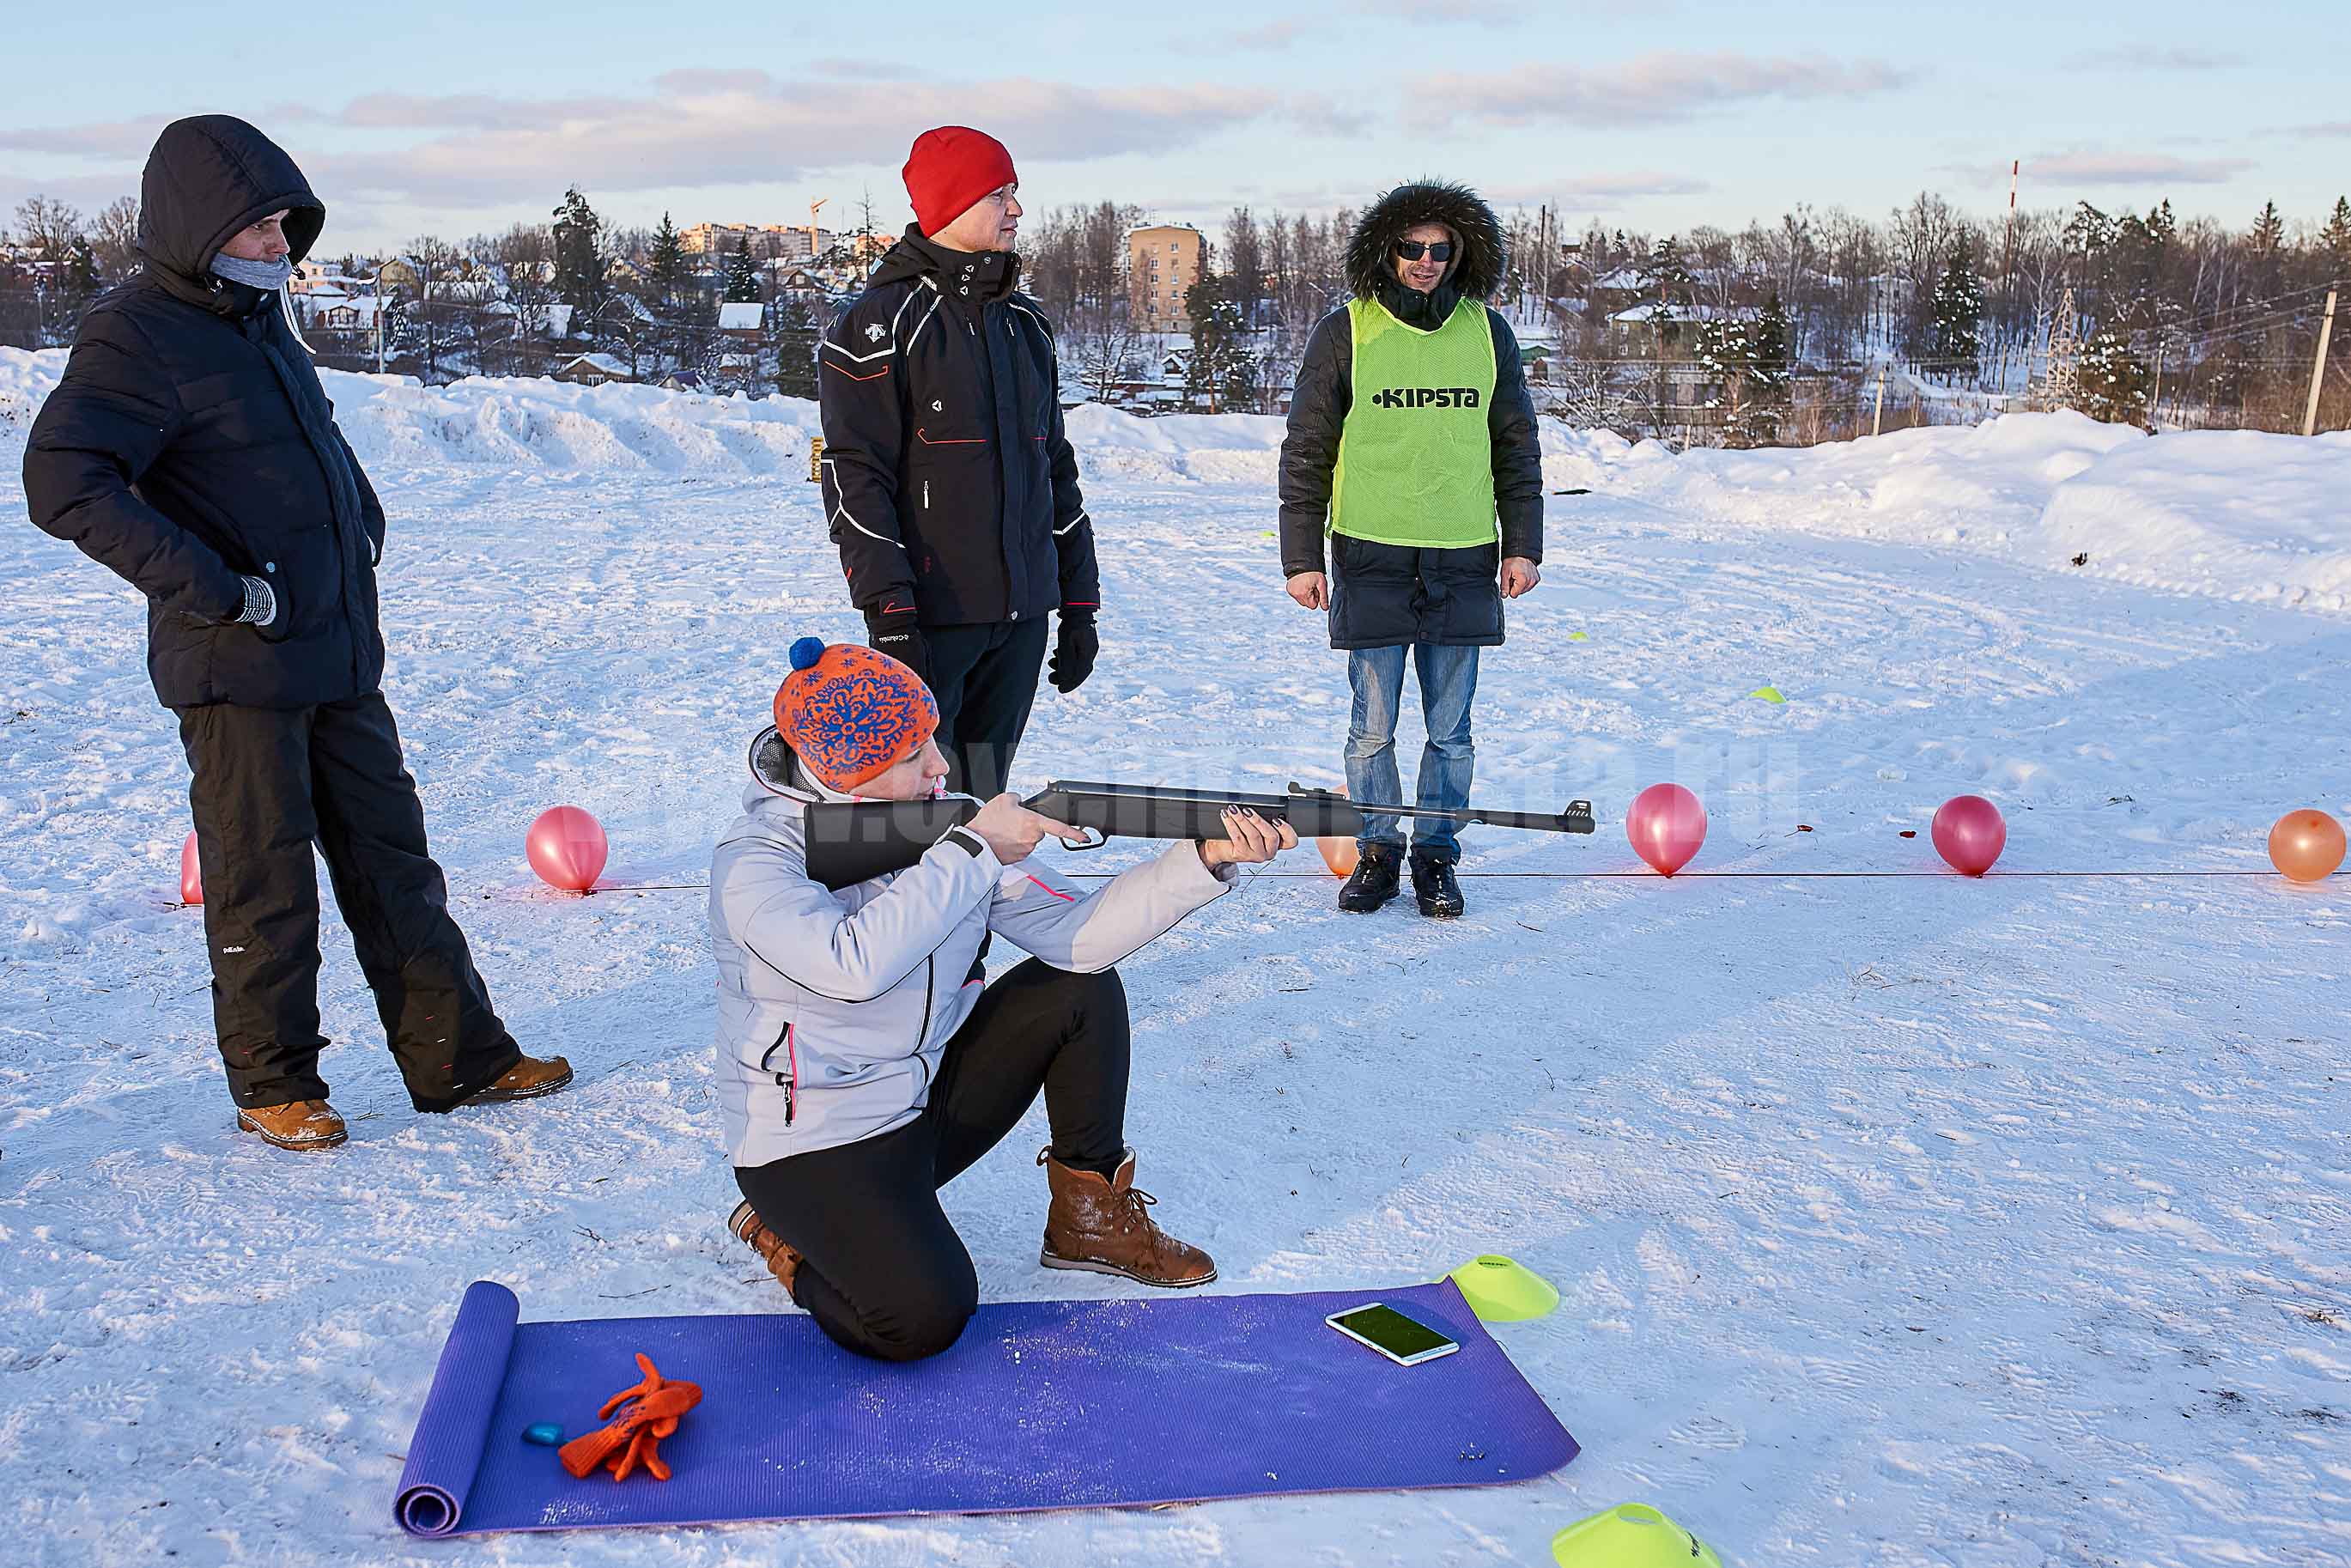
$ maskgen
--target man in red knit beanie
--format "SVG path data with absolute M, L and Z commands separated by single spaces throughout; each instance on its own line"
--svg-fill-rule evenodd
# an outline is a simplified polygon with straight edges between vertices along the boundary
M 1052 329 L 1036 301 L 1018 290 L 1018 177 L 1009 152 L 991 135 L 964 126 L 930 129 L 914 141 L 903 174 L 916 220 L 874 269 L 865 292 L 833 322 L 820 344 L 823 499 L 829 528 L 872 642 L 920 674 L 937 700 L 937 737 L 955 789 L 987 800 L 1003 790 L 1045 666 L 1050 617 L 1060 616 L 1050 676 L 1060 692 L 1074 692 L 1094 667 L 1101 597 L 1094 542 L 1060 405 Z

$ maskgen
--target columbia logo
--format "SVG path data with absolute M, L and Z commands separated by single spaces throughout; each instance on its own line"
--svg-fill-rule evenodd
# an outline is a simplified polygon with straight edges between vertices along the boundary
M 1429 407 L 1474 409 L 1480 406 L 1480 393 L 1477 389 L 1467 387 L 1439 388 L 1384 388 L 1374 396 L 1373 402 L 1380 407 L 1391 409 L 1414 409 Z

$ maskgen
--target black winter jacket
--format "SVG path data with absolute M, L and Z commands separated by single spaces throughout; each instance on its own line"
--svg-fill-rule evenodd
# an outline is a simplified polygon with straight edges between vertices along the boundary
M 1515 337 L 1501 315 L 1488 309 L 1497 371 L 1489 408 L 1499 543 L 1453 549 L 1414 549 L 1332 535 L 1331 645 L 1345 650 L 1408 644 L 1495 645 L 1504 641 L 1499 565 L 1505 557 L 1541 559 L 1543 492 L 1539 434 Z M 1447 319 L 1459 298 L 1487 297 L 1500 279 L 1504 252 L 1499 225 L 1488 204 L 1462 186 L 1415 183 L 1389 192 L 1363 214 L 1347 248 L 1348 280 L 1359 298 L 1377 300 L 1405 324 L 1433 329 Z M 1280 463 L 1280 548 L 1283 576 L 1325 571 L 1323 546 L 1341 437 L 1352 403 L 1352 325 L 1344 308 L 1326 315 L 1311 337 L 1298 374 Z M 1443 222 L 1459 236 L 1461 248 L 1437 290 L 1425 297 L 1399 283 L 1389 258 L 1392 243 L 1417 223 Z
M 384 661 L 373 569 L 385 534 L 382 508 L 340 432 L 309 359 L 281 315 L 281 297 L 215 278 L 209 268 L 224 244 L 244 226 L 279 210 L 298 263 L 322 228 L 325 209 L 288 156 L 250 125 L 227 116 L 179 120 L 162 131 L 144 171 L 139 241 L 144 270 L 96 302 L 82 320 L 65 375 L 35 420 L 23 465 L 31 519 L 131 582 L 149 599 L 149 673 L 162 703 L 178 709 L 222 703 L 287 710 L 370 694 L 380 688 Z M 245 604 L 241 573 L 268 580 L 278 604 L 267 629 L 235 623 Z
M 1063 430 L 1052 329 L 1034 300 L 1017 290 L 1018 258 L 1006 253 L 961 253 L 936 246 L 911 227 L 820 340 L 823 502 L 855 606 L 870 614 L 913 607 L 925 626 L 1030 620 L 1058 609 L 1092 613 L 1102 600 L 1092 530 L 1079 486 L 1076 458 Z

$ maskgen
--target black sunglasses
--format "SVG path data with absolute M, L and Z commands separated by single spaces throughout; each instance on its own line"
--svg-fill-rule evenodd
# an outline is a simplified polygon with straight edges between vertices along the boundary
M 1442 263 L 1451 260 L 1456 247 L 1451 241 L 1428 243 L 1407 240 L 1398 240 L 1393 245 L 1395 255 L 1403 260 L 1418 261 L 1426 253 L 1431 260 Z

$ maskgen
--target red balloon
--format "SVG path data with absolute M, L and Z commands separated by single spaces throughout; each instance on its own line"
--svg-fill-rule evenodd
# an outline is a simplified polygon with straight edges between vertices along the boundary
M 1645 862 L 1664 875 L 1670 876 L 1681 869 L 1696 855 L 1706 836 L 1708 821 L 1704 807 L 1694 793 L 1679 784 L 1659 783 L 1639 792 L 1628 810 L 1625 826 L 1631 844 Z
M 204 901 L 197 839 L 195 832 L 192 831 L 184 840 L 181 859 L 181 884 L 182 903 L 185 905 L 201 905 Z
M 583 894 L 591 890 L 607 860 L 610 847 L 604 831 L 593 815 L 575 806 L 564 805 L 548 809 L 533 821 L 527 838 L 527 857 L 534 871 L 552 887 Z
M 1980 796 L 1964 795 L 1949 799 L 1936 813 L 1931 825 L 1931 839 L 1938 852 L 1956 870 L 1970 876 L 1982 876 L 2002 853 L 2006 839 L 2004 818 L 1994 804 Z

